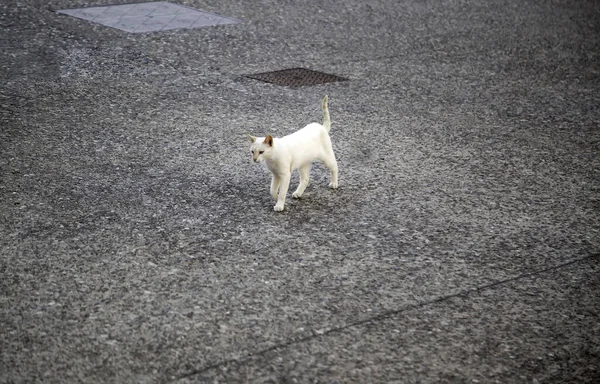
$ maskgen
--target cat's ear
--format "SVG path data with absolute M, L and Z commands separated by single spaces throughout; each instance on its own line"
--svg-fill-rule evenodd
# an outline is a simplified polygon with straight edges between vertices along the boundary
M 253 136 L 248 134 L 249 137 L 252 143 L 253 141 L 253 144 L 256 140 L 256 137 Z
M 270 146 L 274 145 L 273 144 L 273 137 L 271 135 L 267 135 L 264 140 L 264 143 Z

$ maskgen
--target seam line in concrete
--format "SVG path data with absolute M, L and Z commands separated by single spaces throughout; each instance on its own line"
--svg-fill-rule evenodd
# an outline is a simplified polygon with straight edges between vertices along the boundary
M 595 253 L 587 256 L 542 269 L 527 272 L 511 278 L 494 282 L 477 287 L 407 306 L 400 309 L 387 311 L 381 314 L 334 328 L 328 329 L 319 333 L 313 331 L 313 334 L 300 338 L 287 341 L 258 351 L 253 353 L 252 352 L 241 358 L 224 360 L 177 376 L 172 382 L 188 378 L 231 363 L 243 363 L 253 357 L 260 356 L 277 349 L 284 348 L 320 337 L 326 336 L 330 334 L 341 332 L 347 329 L 360 326 L 369 323 L 375 323 L 390 318 L 403 312 L 416 309 L 443 302 L 450 299 L 463 296 L 468 296 L 473 293 L 479 292 L 516 281 L 545 273 L 562 269 L 577 263 L 584 262 L 591 259 L 600 257 L 600 253 Z

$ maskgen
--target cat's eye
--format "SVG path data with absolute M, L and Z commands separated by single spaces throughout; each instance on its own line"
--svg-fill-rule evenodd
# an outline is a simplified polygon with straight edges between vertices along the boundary
M 265 152 L 263 151 L 259 151 L 259 154 L 263 154 Z

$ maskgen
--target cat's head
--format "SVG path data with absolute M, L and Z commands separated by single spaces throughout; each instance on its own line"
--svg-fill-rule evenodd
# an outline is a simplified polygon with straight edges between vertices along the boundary
M 255 162 L 262 162 L 270 158 L 271 152 L 273 148 L 273 138 L 270 134 L 263 138 L 257 138 L 249 134 L 250 139 L 252 143 L 250 148 Z

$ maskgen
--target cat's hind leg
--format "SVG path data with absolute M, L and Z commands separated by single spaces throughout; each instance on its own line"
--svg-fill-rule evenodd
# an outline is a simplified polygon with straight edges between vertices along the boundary
M 280 185 L 281 180 L 279 176 L 273 174 L 270 188 L 270 192 L 273 198 L 276 200 L 278 199 L 278 192 Z
M 300 182 L 296 190 L 293 194 L 292 196 L 295 198 L 300 198 L 304 192 L 306 188 L 309 183 L 310 175 L 311 164 L 310 163 L 308 164 L 303 166 L 299 168 L 300 180 Z
M 288 173 L 280 176 L 280 185 L 277 203 L 274 207 L 275 212 L 276 211 L 283 211 L 286 197 L 288 191 L 290 180 L 291 175 L 292 174 Z
M 333 150 L 329 150 L 327 155 L 323 160 L 323 162 L 328 169 L 330 170 L 331 174 L 331 181 L 329 185 L 330 188 L 337 189 L 338 187 L 338 167 Z

